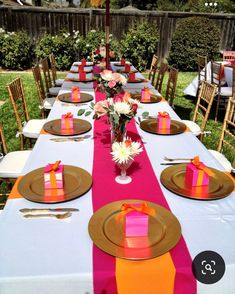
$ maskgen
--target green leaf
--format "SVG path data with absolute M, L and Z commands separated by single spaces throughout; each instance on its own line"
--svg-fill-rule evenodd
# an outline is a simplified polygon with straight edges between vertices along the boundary
M 95 104 L 94 102 L 91 102 L 90 105 L 92 108 L 92 110 Z
M 142 115 L 143 118 L 147 118 L 149 116 L 149 112 L 143 112 Z
M 80 109 L 77 114 L 79 116 L 83 115 L 85 111 L 85 109 Z
M 85 114 L 85 116 L 89 116 L 92 112 L 93 111 L 87 111 Z

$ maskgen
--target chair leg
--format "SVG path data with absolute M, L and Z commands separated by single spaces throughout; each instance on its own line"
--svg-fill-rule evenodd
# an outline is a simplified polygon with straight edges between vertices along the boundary
M 220 102 L 220 94 L 218 94 L 216 107 L 215 118 L 215 122 L 217 122 L 218 115 Z

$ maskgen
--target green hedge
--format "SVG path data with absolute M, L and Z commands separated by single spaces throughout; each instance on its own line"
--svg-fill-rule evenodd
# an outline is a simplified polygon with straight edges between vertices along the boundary
M 219 56 L 220 31 L 214 21 L 206 18 L 198 17 L 190 17 L 178 21 L 175 32 L 173 36 L 169 57 L 168 61 L 170 65 L 178 68 L 182 71 L 193 71 L 197 70 L 197 55 L 207 55 L 209 59 L 217 60 Z

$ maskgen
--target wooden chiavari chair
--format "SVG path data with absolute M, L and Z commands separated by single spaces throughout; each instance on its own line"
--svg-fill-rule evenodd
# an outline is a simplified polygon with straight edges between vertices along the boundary
M 207 81 L 207 56 L 203 56 L 199 55 L 197 57 L 198 73 L 198 84 L 197 93 L 198 95 L 201 84 L 202 81 Z
M 48 56 L 41 61 L 41 66 L 43 71 L 45 84 L 47 95 L 53 96 L 57 96 L 61 88 L 59 87 L 53 87 L 52 80 L 49 67 Z
M 167 72 L 168 68 L 168 65 L 166 63 L 162 63 L 161 62 L 160 67 L 158 71 L 155 87 L 156 90 L 160 93 L 161 93 L 162 89 L 163 80 L 166 72 Z
M 18 133 L 20 138 L 20 142 L 21 150 L 23 150 L 25 146 L 27 139 L 29 140 L 30 145 L 31 147 L 32 139 L 37 139 L 43 126 L 46 121 L 47 120 L 41 119 L 29 119 L 29 115 L 28 112 L 25 98 L 23 88 L 22 80 L 19 78 L 17 78 L 8 85 L 7 87 L 14 112 L 18 129 Z
M 184 120 L 183 121 L 196 136 L 199 136 L 200 141 L 203 141 L 204 133 L 209 116 L 211 108 L 216 92 L 216 86 L 209 83 L 205 81 L 202 81 L 202 84 L 199 93 L 192 121 Z M 200 117 L 201 125 L 200 127 L 196 122 Z
M 158 56 L 154 54 L 152 60 L 149 73 L 148 78 L 150 81 L 153 86 L 154 84 L 154 82 L 157 69 L 158 60 Z
M 173 108 L 175 93 L 177 82 L 178 74 L 178 70 L 174 68 L 171 68 L 169 74 L 168 81 L 167 85 L 165 98 L 169 103 Z
M 58 79 L 57 77 L 56 62 L 55 58 L 53 53 L 52 52 L 49 56 L 50 66 L 52 75 L 52 79 L 54 84 L 54 86 L 60 86 L 58 87 L 62 86 L 62 85 L 64 81 L 64 79 Z
M 226 149 L 230 151 L 233 157 L 232 162 L 235 163 L 235 95 L 229 99 L 223 124 L 221 134 L 217 151 L 213 150 L 209 150 L 213 156 L 217 159 L 226 170 L 230 172 L 234 168 L 222 152 Z
M 30 156 L 31 152 L 30 150 L 16 151 L 15 151 L 8 153 L 2 126 L 0 124 L 0 184 L 3 182 L 7 183 L 8 189 L 8 191 L 10 191 L 12 187 L 12 185 L 15 181 L 18 176 L 20 176 L 24 167 L 26 162 Z M 0 194 L 0 196 L 4 196 L 7 194 Z M 4 205 L 4 203 L 0 203 L 0 205 Z
M 55 98 L 53 97 L 46 97 L 45 91 L 42 78 L 40 69 L 39 65 L 37 65 L 32 68 L 34 78 L 36 85 L 37 90 L 40 104 L 40 107 L 42 115 L 43 118 L 47 117 L 47 116 L 53 105 L 55 101 Z

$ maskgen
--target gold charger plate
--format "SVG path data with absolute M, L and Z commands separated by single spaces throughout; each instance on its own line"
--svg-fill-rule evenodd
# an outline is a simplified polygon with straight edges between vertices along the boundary
M 131 94 L 131 96 L 133 99 L 137 99 L 138 100 L 142 103 L 149 104 L 153 103 L 157 103 L 161 101 L 162 99 L 162 97 L 161 96 L 153 95 L 155 94 L 150 94 L 150 100 L 143 100 L 142 102 L 141 98 L 141 94 L 139 93 L 135 94 Z
M 110 203 L 97 210 L 91 218 L 88 226 L 89 234 L 95 245 L 107 253 L 114 256 L 125 259 L 138 260 L 150 259 L 162 255 L 167 252 L 175 246 L 179 240 L 181 235 L 181 227 L 177 218 L 168 210 L 154 203 L 140 200 L 123 200 Z M 147 202 L 149 206 L 155 209 L 156 213 L 155 217 L 149 216 L 149 234 L 145 237 L 125 237 L 124 234 L 123 220 L 118 224 L 116 221 L 116 216 L 120 211 L 122 203 L 141 203 L 143 202 Z
M 92 62 L 85 62 L 87 63 L 83 66 L 86 67 L 90 67 L 94 65 L 94 63 Z M 74 62 L 73 64 L 74 66 L 78 66 L 82 64 L 79 62 Z
M 209 168 L 213 171 L 214 175 L 209 178 L 209 186 L 191 187 L 185 183 L 185 175 L 186 165 L 184 162 L 183 164 L 179 164 L 171 166 L 167 168 L 161 173 L 160 180 L 163 185 L 169 190 L 181 196 L 188 198 L 199 200 L 215 200 L 219 199 L 224 198 L 232 193 L 234 189 L 234 184 L 232 179 L 227 175 L 225 173 L 213 168 Z
M 121 65 L 120 61 L 119 63 L 113 63 L 115 64 L 113 65 L 119 67 L 117 66 L 121 67 L 124 67 L 126 65 Z M 128 64 L 131 66 L 133 64 Z
M 45 194 L 44 183 L 44 168 L 39 168 L 30 172 L 22 177 L 19 182 L 18 189 L 19 193 L 25 198 L 31 201 L 41 203 L 58 203 L 68 201 L 79 197 L 85 194 L 91 188 L 92 182 L 92 176 L 85 170 L 81 168 L 73 166 L 68 165 L 64 165 L 64 171 L 63 176 L 64 182 L 64 186 L 63 190 L 58 188 L 57 196 L 55 192 L 48 196 Z M 56 190 L 55 188 L 50 190 Z
M 179 121 L 171 120 L 170 130 L 169 128 L 169 130 L 159 129 L 158 130 L 157 123 L 157 119 L 155 118 L 152 118 L 148 119 L 141 121 L 140 126 L 140 128 L 147 132 L 160 135 L 174 135 L 182 133 L 186 130 L 186 125 L 183 123 Z
M 54 135 L 66 136 L 70 136 L 82 134 L 88 132 L 92 127 L 90 123 L 91 122 L 85 121 L 87 120 L 79 119 L 75 118 L 73 121 L 74 127 L 72 130 L 61 130 L 61 119 L 58 119 L 50 121 L 44 124 L 43 129 L 47 132 Z
M 139 78 L 137 78 L 133 81 L 131 81 L 127 80 L 127 83 L 140 83 L 145 82 L 145 79 Z
M 86 80 L 81 80 L 78 78 L 68 78 L 68 80 L 74 82 L 87 83 L 95 81 L 95 79 L 93 78 L 86 78 Z
M 73 73 L 79 74 L 78 70 L 71 70 L 68 72 Z M 83 71 L 87 74 L 92 73 L 92 70 L 85 70 Z
M 58 99 L 63 102 L 72 103 L 81 103 L 88 102 L 93 100 L 93 96 L 89 94 L 85 93 L 82 93 L 81 91 L 80 96 L 80 100 L 78 101 L 72 101 L 71 98 L 71 93 L 66 93 L 59 95 L 58 94 Z

